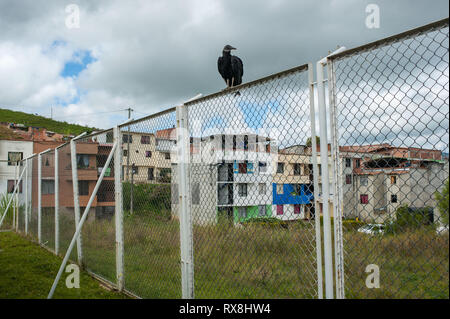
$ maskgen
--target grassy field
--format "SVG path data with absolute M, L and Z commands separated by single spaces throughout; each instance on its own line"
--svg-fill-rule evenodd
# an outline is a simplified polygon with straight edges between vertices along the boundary
M 317 298 L 314 223 L 294 222 L 285 227 L 253 224 L 241 228 L 225 224 L 202 226 L 194 225 L 194 258 L 195 294 L 197 298 Z M 345 268 L 346 298 L 449 298 L 449 235 L 436 235 L 432 228 L 424 228 L 393 235 L 373 236 L 356 232 L 359 223 L 344 224 Z M 125 277 L 125 288 L 144 298 L 181 298 L 181 284 L 179 223 L 177 219 L 169 219 L 167 214 L 151 213 L 144 217 L 142 213 L 124 217 Z M 114 218 L 97 220 L 91 217 L 84 226 L 83 237 L 84 263 L 87 269 L 115 283 L 115 235 Z M 365 269 L 368 264 L 376 264 L 380 267 L 381 287 L 377 289 L 369 289 L 365 286 L 366 274 Z M 64 254 L 74 230 L 73 220 L 61 217 L 61 254 Z M 53 248 L 53 217 L 43 214 L 43 238 L 47 238 L 48 247 Z M 72 258 L 77 258 L 74 251 Z
M 61 263 L 62 259 L 15 233 L 11 232 L 0 232 L 0 298 L 46 298 Z M 54 298 L 81 298 L 92 299 L 97 298 L 108 299 L 125 298 L 123 295 L 107 290 L 100 286 L 99 282 L 91 277 L 81 270 L 80 277 L 80 289 L 74 288 L 70 289 L 65 286 L 65 273 L 61 278 L 60 283 L 55 292 Z

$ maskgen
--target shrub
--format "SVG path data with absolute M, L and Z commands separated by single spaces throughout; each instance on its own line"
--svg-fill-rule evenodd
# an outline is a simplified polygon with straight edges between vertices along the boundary
M 422 228 L 427 225 L 430 225 L 432 221 L 433 212 L 432 208 L 428 207 L 420 208 L 412 208 L 405 204 L 397 208 L 396 213 L 396 221 L 389 221 L 385 223 L 385 233 L 392 234 L 400 232 Z
M 437 207 L 439 211 L 441 214 L 441 219 L 444 225 L 448 225 L 449 223 L 449 180 L 447 180 L 444 185 L 444 187 L 442 191 L 442 193 L 437 192 L 435 193 L 435 197 L 438 202 Z

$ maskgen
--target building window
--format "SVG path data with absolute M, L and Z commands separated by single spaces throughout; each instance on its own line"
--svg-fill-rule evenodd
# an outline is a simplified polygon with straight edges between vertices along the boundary
M 42 194 L 45 195 L 50 194 L 54 194 L 55 192 L 55 184 L 54 180 L 42 180 L 42 185 L 41 183 L 42 190 Z
M 114 139 L 113 132 L 107 132 L 106 135 L 106 143 L 113 143 L 114 141 Z
M 239 216 L 241 219 L 245 219 L 247 216 L 247 208 L 245 207 L 238 207 L 238 210 Z
M 80 196 L 84 196 L 89 195 L 89 181 L 79 181 L 78 184 L 79 190 L 79 194 Z
M 346 177 L 346 184 L 352 184 L 352 175 L 351 174 L 347 174 Z
M 391 185 L 396 184 L 397 180 L 397 176 L 390 176 L 391 184 L 393 184 Z
M 299 215 L 301 211 L 301 205 L 299 204 L 294 204 L 294 213 L 295 215 Z
M 243 183 L 239 183 L 241 184 L 238 184 L 238 193 L 240 197 L 247 197 L 247 184 Z
M 138 174 L 138 166 L 137 166 L 133 164 L 131 167 L 131 173 L 134 175 Z
M 368 184 L 368 176 L 366 175 L 361 175 L 360 178 L 360 186 L 367 186 Z
M 123 156 L 126 157 L 128 156 L 128 150 L 127 149 L 123 149 Z
M 368 195 L 366 194 L 361 194 L 360 197 L 360 203 L 363 204 L 368 204 L 369 198 L 368 200 Z
M 318 164 L 318 171 L 320 177 L 322 174 L 322 168 L 321 164 Z
M 150 151 L 145 151 L 145 157 L 150 158 L 151 158 L 152 154 L 152 152 Z
M 397 203 L 398 199 L 397 200 L 397 195 L 391 195 L 391 203 Z
M 239 169 L 239 173 L 241 173 L 246 174 L 247 172 L 247 164 L 246 162 L 244 163 L 239 163 L 238 165 Z
M 80 169 L 84 169 L 89 167 L 89 155 L 85 154 L 77 154 L 77 168 Z
M 260 173 L 264 173 L 267 172 L 267 163 L 265 162 L 259 162 L 258 167 L 259 165 L 259 171 Z
M 277 215 L 283 215 L 284 212 L 283 205 L 277 205 Z
M 9 166 L 13 166 L 16 165 L 16 162 L 21 161 L 23 158 L 23 152 L 8 152 L 8 164 Z
M 154 180 L 154 169 L 155 168 L 152 167 L 148 168 L 148 174 L 147 179 L 150 180 Z
M 277 173 L 284 173 L 284 163 L 278 163 L 277 166 Z
M 282 195 L 283 193 L 283 184 L 277 184 L 276 186 L 276 190 L 278 195 Z
M 361 163 L 360 159 L 356 159 L 355 162 L 355 164 L 356 168 L 360 168 Z
M 345 166 L 347 167 L 351 167 L 351 158 L 345 158 Z
M 301 184 L 293 184 L 294 194 L 294 196 L 300 196 L 301 194 Z
M 193 183 L 192 192 L 192 204 L 199 205 L 200 203 L 200 184 L 198 183 Z
M 132 143 L 132 135 L 124 134 L 123 135 L 123 143 Z
M 263 217 L 266 216 L 267 212 L 266 211 L 266 206 L 264 205 L 259 205 L 258 208 L 258 215 L 259 217 Z
M 143 135 L 142 137 L 141 135 L 141 144 L 150 144 L 150 136 Z
M 170 153 L 164 153 L 165 157 L 166 160 L 170 160 L 171 158 L 171 157 Z
M 301 165 L 299 163 L 295 163 L 294 165 L 293 163 L 293 167 L 294 175 L 301 175 Z
M 48 157 L 46 157 L 44 161 L 44 165 L 46 166 L 50 166 L 50 162 Z
M 266 194 L 266 184 L 264 183 L 260 183 L 259 186 L 259 194 L 262 195 Z
M 7 180 L 7 192 L 11 194 L 12 193 L 14 192 L 15 184 L 15 180 Z M 18 191 L 20 193 L 22 193 L 22 181 L 20 181 Z

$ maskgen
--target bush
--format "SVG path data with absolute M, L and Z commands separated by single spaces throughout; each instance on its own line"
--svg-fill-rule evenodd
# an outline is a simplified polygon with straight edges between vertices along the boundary
M 171 184 L 133 184 L 133 214 L 142 215 L 147 215 L 152 214 L 156 216 L 161 217 L 164 219 L 171 219 Z M 123 185 L 123 206 L 124 210 L 129 212 L 131 209 L 130 205 L 131 195 L 131 183 L 125 182 Z
M 449 180 L 447 180 L 444 185 L 444 187 L 442 191 L 442 193 L 437 192 L 435 193 L 435 197 L 438 202 L 438 203 L 437 207 L 441 215 L 441 219 L 444 225 L 448 225 L 449 223 Z
M 272 227 L 279 227 L 288 228 L 288 226 L 289 222 L 281 220 L 277 218 L 273 217 L 259 217 L 257 218 L 252 218 L 242 223 L 244 225 L 258 225 Z
M 423 228 L 424 226 L 432 224 L 433 212 L 432 207 L 416 208 L 412 208 L 405 204 L 396 209 L 396 221 L 390 221 L 385 223 L 385 232 L 390 234 Z

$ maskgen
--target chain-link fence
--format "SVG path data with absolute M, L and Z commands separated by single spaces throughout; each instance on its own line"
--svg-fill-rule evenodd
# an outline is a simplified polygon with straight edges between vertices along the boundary
M 448 152 L 449 148 L 449 45 L 448 20 L 447 20 L 330 57 L 329 72 L 333 81 L 330 100 L 334 102 L 336 124 L 338 192 L 343 231 L 340 246 L 344 250 L 345 296 L 349 298 L 449 298 L 448 180 L 449 176 Z M 367 275 L 375 270 L 381 279 L 367 282 Z
M 65 255 L 71 241 L 76 242 L 70 258 L 105 282 L 134 296 L 149 298 L 318 298 L 335 296 L 341 298 L 449 298 L 448 176 L 449 172 L 448 23 L 447 19 L 387 39 L 332 55 L 318 62 L 316 82 L 311 64 L 301 66 L 201 98 L 196 98 L 180 106 L 100 132 L 77 137 L 70 142 L 22 161 L 15 169 L 13 178 L 0 205 L 4 214 L 9 196 L 17 196 L 17 203 L 8 210 L 0 229 L 16 229 L 57 254 Z M 322 66 L 328 64 L 328 80 L 322 80 Z M 325 85 L 329 90 L 328 108 L 323 94 Z M 77 222 L 81 225 L 80 237 L 74 237 Z M 18 179 L 25 185 L 12 192 Z

